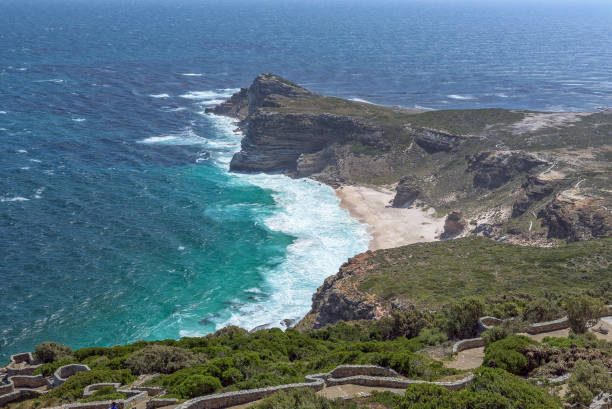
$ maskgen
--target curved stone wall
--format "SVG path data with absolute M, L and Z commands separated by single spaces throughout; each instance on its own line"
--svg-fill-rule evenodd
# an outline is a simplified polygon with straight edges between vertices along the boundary
M 146 403 L 146 409 L 154 409 L 167 406 L 174 405 L 178 403 L 178 400 L 174 398 L 169 398 L 165 399 L 152 399 Z
M 32 389 L 21 389 L 21 390 L 10 393 L 0 396 L 0 407 L 8 404 L 8 403 L 20 401 L 35 398 L 41 395 L 42 393 L 36 390 Z
M 479 337 L 479 338 L 466 339 L 456 342 L 453 346 L 453 353 L 457 353 L 462 351 L 468 349 L 476 348 L 485 346 L 485 342 L 484 339 Z
M 0 396 L 8 394 L 14 392 L 14 385 L 12 381 L 9 381 L 5 383 L 0 383 Z
M 122 385 L 119 383 L 95 383 L 97 384 L 92 384 L 87 386 L 84 388 L 83 397 L 86 398 L 90 397 L 94 393 L 98 390 L 104 387 L 111 386 L 116 390 Z
M 71 364 L 60 367 L 54 372 L 53 379 L 53 386 L 57 387 L 64 383 L 67 378 L 79 372 L 84 371 L 90 371 L 90 369 L 87 365 L 75 364 Z

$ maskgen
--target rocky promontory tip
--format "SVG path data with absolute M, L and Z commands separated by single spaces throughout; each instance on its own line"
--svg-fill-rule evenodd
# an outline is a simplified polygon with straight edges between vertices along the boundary
M 439 218 L 457 212 L 473 226 L 468 231 L 463 221 L 460 235 L 481 234 L 514 242 L 552 245 L 556 239 L 581 240 L 612 235 L 610 164 L 612 117 L 604 113 L 557 114 L 498 109 L 423 111 L 381 106 L 319 95 L 275 74 L 266 73 L 257 76 L 248 88 L 242 88 L 227 101 L 206 111 L 237 119 L 244 134 L 241 149 L 231 160 L 230 169 L 243 172 L 283 172 L 294 177 L 308 177 L 336 187 L 343 185 L 377 186 L 396 189 L 396 194 L 390 205 L 399 208 L 418 206 L 435 209 Z M 451 216 L 448 237 L 459 235 Z M 562 192 L 575 189 L 575 194 L 560 196 Z

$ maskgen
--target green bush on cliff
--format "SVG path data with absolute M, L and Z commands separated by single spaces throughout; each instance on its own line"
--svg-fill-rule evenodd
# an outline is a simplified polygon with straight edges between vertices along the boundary
M 66 365 L 71 364 L 77 362 L 73 359 L 69 360 L 65 360 L 53 362 L 46 363 L 40 366 L 34 370 L 34 375 L 40 374 L 46 377 L 52 376 L 55 371 L 60 367 Z
M 69 377 L 63 384 L 44 395 L 43 399 L 48 399 L 55 398 L 61 401 L 73 401 L 81 397 L 86 386 L 96 383 L 114 383 L 127 384 L 135 380 L 135 375 L 134 377 L 128 369 L 122 370 L 94 370 L 86 372 L 79 372 L 74 375 Z
M 466 297 L 455 303 L 447 310 L 448 324 L 447 330 L 450 337 L 460 339 L 471 338 L 477 335 L 478 329 L 478 319 L 483 316 L 485 308 L 484 302 L 481 298 L 470 296 L 471 297 Z
M 592 402 L 593 398 L 603 391 L 608 391 L 612 390 L 612 378 L 607 368 L 600 362 L 590 362 L 581 360 L 575 363 L 571 377 L 568 381 L 568 394 L 572 402 L 587 406 Z
M 594 326 L 605 310 L 604 304 L 602 300 L 585 295 L 569 297 L 565 300 L 565 310 L 567 311 L 570 328 L 576 333 L 585 333 L 589 327 Z
M 138 351 L 125 360 L 124 365 L 135 374 L 160 373 L 168 374 L 187 367 L 195 365 L 198 361 L 198 356 L 187 349 L 172 346 L 162 345 L 149 345 Z
M 48 363 L 56 361 L 64 360 L 65 361 L 72 360 L 73 358 L 72 350 L 67 346 L 58 344 L 54 342 L 43 342 L 35 347 L 34 357 L 40 360 L 44 363 Z
M 105 386 L 96 391 L 89 397 L 84 399 L 80 399 L 79 401 L 84 403 L 89 402 L 104 401 L 108 401 L 121 400 L 126 398 L 124 394 L 118 392 L 111 386 Z

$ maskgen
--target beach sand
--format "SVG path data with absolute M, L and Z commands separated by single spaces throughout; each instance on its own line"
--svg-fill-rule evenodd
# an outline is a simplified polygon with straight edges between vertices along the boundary
M 369 244 L 369 249 L 373 250 L 397 247 L 418 242 L 428 242 L 437 240 L 443 229 L 445 218 L 436 218 L 433 214 L 433 209 L 426 211 L 419 207 L 403 208 L 392 208 L 390 204 L 396 192 L 387 189 L 358 186 L 343 186 L 334 190 L 340 199 L 342 207 L 348 210 L 351 215 L 369 226 L 368 231 L 372 238 Z

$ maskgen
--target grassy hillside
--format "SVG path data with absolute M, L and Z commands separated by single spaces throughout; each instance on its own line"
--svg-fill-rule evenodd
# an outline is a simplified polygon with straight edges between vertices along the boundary
M 461 297 L 475 295 L 494 297 L 505 294 L 519 293 L 541 297 L 547 293 L 564 294 L 579 290 L 599 291 L 612 287 L 612 239 L 606 239 L 566 244 L 553 248 L 539 248 L 500 243 L 492 240 L 472 237 L 450 241 L 418 244 L 375 252 L 363 262 L 360 273 L 350 278 L 359 281 L 358 289 L 384 300 L 400 298 L 413 303 L 437 307 Z

